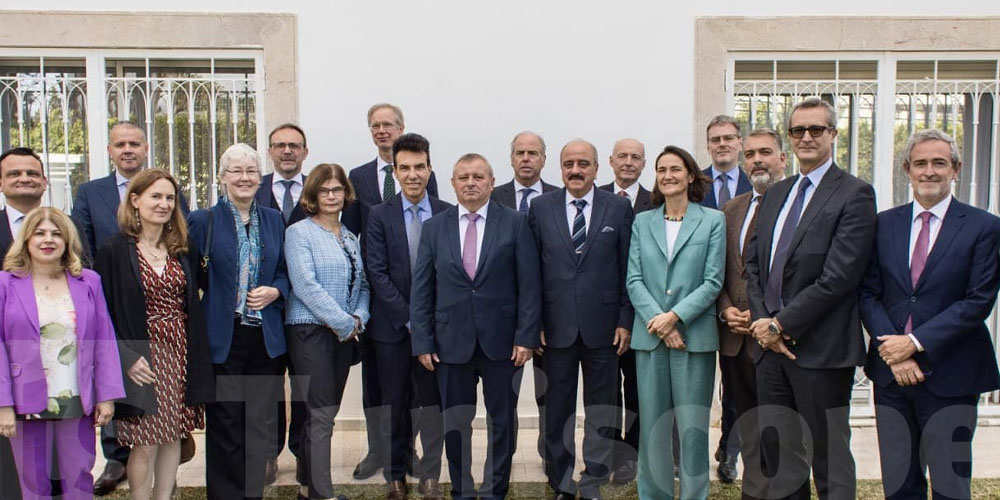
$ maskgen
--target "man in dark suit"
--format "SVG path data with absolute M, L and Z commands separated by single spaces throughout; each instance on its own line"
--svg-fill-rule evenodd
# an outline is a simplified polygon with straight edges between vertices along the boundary
M 515 135 L 510 146 L 510 162 L 515 177 L 509 182 L 496 187 L 492 192 L 491 200 L 526 215 L 533 199 L 543 194 L 557 190 L 558 188 L 541 180 L 541 171 L 545 164 L 546 156 L 546 148 L 544 140 L 540 135 L 530 131 L 522 131 Z M 543 360 L 537 352 L 532 355 L 533 381 L 536 406 L 538 410 L 539 433 L 536 446 L 540 458 L 545 462 L 544 442 L 545 396 L 547 389 L 546 378 L 542 368 Z
M 766 481 L 762 471 L 756 409 L 757 405 L 757 389 L 754 356 L 760 350 L 749 331 L 751 315 L 747 295 L 747 284 L 744 272 L 747 243 L 755 232 L 760 199 L 770 186 L 784 178 L 786 161 L 780 136 L 771 129 L 762 128 L 751 131 L 747 136 L 743 152 L 744 160 L 743 166 L 753 186 L 753 191 L 738 195 L 723 207 L 726 218 L 726 265 L 725 280 L 717 302 L 720 324 L 719 334 L 720 338 L 719 360 L 723 386 L 728 390 L 735 408 L 735 419 L 738 424 L 739 442 L 744 464 L 742 487 L 743 499 L 762 498 L 766 491 Z M 720 462 L 720 472 L 727 471 Z
M 394 197 L 402 189 L 393 176 L 392 145 L 405 129 L 403 113 L 397 106 L 386 103 L 379 103 L 370 107 L 367 114 L 367 123 L 378 152 L 375 159 L 351 170 L 348 176 L 356 195 L 356 202 L 348 205 L 341 216 L 342 224 L 360 238 L 363 251 L 366 245 L 366 227 L 371 208 Z M 362 336 L 362 401 L 365 413 L 368 447 L 368 452 L 357 465 L 353 473 L 354 478 L 360 480 L 373 476 L 382 466 L 385 454 L 389 454 L 389 444 L 382 441 L 383 430 L 381 419 L 384 412 L 379 406 L 382 400 L 378 379 L 378 366 L 370 336 Z M 431 172 L 427 187 L 428 194 L 435 197 L 439 196 L 435 174 Z
M 436 372 L 444 412 L 445 442 L 454 499 L 491 498 L 504 499 L 508 493 L 512 456 L 515 448 L 516 410 L 521 368 L 539 345 L 541 299 L 538 255 L 527 217 L 490 200 L 494 177 L 488 162 L 479 154 L 466 154 L 459 159 L 453 170 L 452 183 L 460 204 L 429 219 L 423 226 L 411 291 L 411 310 L 412 352 L 426 369 Z M 476 491 L 471 472 L 471 435 L 477 400 L 477 384 L 480 379 L 482 383 L 488 426 L 488 448 L 482 488 Z
M 607 482 L 611 472 L 618 379 L 618 357 L 627 352 L 634 313 L 624 287 L 633 215 L 630 203 L 621 197 L 593 187 L 598 168 L 596 147 L 586 141 L 574 140 L 565 145 L 560 154 L 560 164 L 565 188 L 536 198 L 531 204 L 529 220 L 541 258 L 542 272 L 543 364 L 548 386 L 546 397 L 545 430 L 548 483 L 555 493 L 554 500 L 574 500 L 578 493 L 574 482 L 576 410 L 579 372 L 582 368 L 585 420 L 583 443 L 584 468 L 579 483 L 579 496 L 583 499 L 600 498 L 599 487 Z
M 394 176 L 401 187 L 401 195 L 373 207 L 369 214 L 364 262 L 372 291 L 371 316 L 366 332 L 372 339 L 378 368 L 378 379 L 382 397 L 381 405 L 389 408 L 388 420 L 381 420 L 385 428 L 383 440 L 389 443 L 390 452 L 383 467 L 389 500 L 404 500 L 406 496 L 406 467 L 411 458 L 411 436 L 419 433 L 423 450 L 419 469 L 414 471 L 420 479 L 418 490 L 426 499 L 439 500 L 444 497 L 439 485 L 443 440 L 443 427 L 438 387 L 434 374 L 413 359 L 410 337 L 410 297 L 412 265 L 415 261 L 423 223 L 432 216 L 449 209 L 451 205 L 429 195 L 426 190 L 432 168 L 429 155 L 429 142 L 422 136 L 413 133 L 400 136 L 393 145 Z M 414 410 L 415 428 L 410 432 L 410 408 Z
M 874 252 L 861 290 L 861 316 L 872 338 L 865 367 L 873 383 L 884 492 L 887 499 L 927 498 L 926 472 L 929 467 L 934 499 L 971 499 L 972 439 L 977 423 L 977 404 L 981 393 L 999 389 L 1000 381 L 994 347 L 986 323 L 1000 287 L 1000 218 L 954 199 L 950 190 L 962 167 L 956 141 L 938 129 L 926 129 L 912 134 L 906 146 L 903 167 L 911 182 L 914 201 L 879 214 Z
M 834 165 L 831 148 L 837 133 L 835 111 L 828 103 L 816 98 L 802 101 L 794 107 L 789 120 L 789 133 L 801 173 L 769 187 L 759 204 L 757 231 L 751 240 L 746 263 L 747 291 L 753 322 L 749 328 L 764 351 L 757 355 L 758 402 L 763 408 L 759 418 L 766 427 L 761 442 L 766 464 L 778 464 L 769 486 L 768 498 L 810 498 L 810 466 L 820 499 L 853 499 L 856 495 L 855 465 L 850 448 L 849 408 L 855 370 L 864 360 L 863 334 L 858 313 L 858 288 L 870 255 L 876 224 L 874 188 Z M 807 440 L 812 443 L 813 457 L 806 457 Z
M 616 415 L 615 430 L 615 438 L 617 444 L 613 453 L 613 474 L 612 481 L 617 484 L 626 484 L 636 478 L 640 427 L 640 421 L 638 411 L 638 391 L 635 367 L 635 353 L 631 349 L 619 356 L 620 381 L 616 387 L 616 405 L 620 409 Z M 600 188 L 626 198 L 630 201 L 634 214 L 651 209 L 650 192 L 640 185 L 639 181 L 646 162 L 644 145 L 635 139 L 625 138 L 615 142 L 609 161 L 614 173 L 614 181 Z

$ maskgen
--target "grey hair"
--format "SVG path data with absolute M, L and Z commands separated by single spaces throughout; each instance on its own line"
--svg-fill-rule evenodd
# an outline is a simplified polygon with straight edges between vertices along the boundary
M 145 129 L 137 123 L 133 121 L 127 120 L 118 120 L 113 124 L 109 130 L 109 135 L 117 128 L 132 128 L 137 129 L 140 133 L 142 137 L 144 142 L 147 142 L 147 138 L 146 136 Z
M 594 144 L 581 138 L 574 138 L 567 142 L 563 147 L 560 152 L 560 158 L 567 147 L 571 144 L 576 143 L 581 143 L 585 144 L 589 146 L 593 154 L 594 163 L 597 164 L 597 150 Z M 560 161 L 561 163 L 561 157 Z
M 476 153 L 466 153 L 459 157 L 455 164 L 457 166 L 458 164 L 467 163 L 478 160 L 480 160 L 487 165 L 490 177 L 494 179 L 494 174 L 492 166 L 486 158 L 480 154 Z
M 827 113 L 827 126 L 836 130 L 837 122 L 836 112 L 832 105 L 817 97 L 810 97 L 794 105 L 788 119 L 787 127 L 791 128 L 791 120 L 797 110 L 804 109 L 823 108 Z
M 783 142 L 779 134 L 774 130 L 770 128 L 766 127 L 760 127 L 754 129 L 748 133 L 748 137 L 759 137 L 763 136 L 770 137 L 774 140 L 777 146 L 779 151 L 783 151 Z
M 909 137 L 904 150 L 904 164 L 909 164 L 911 159 L 912 152 L 916 145 L 926 142 L 935 140 L 944 142 L 948 144 L 950 149 L 952 166 L 957 166 L 961 161 L 961 156 L 956 141 L 949 135 L 939 129 L 932 128 L 922 130 L 915 132 Z
M 515 135 L 510 144 L 511 154 L 512 155 L 515 153 L 514 149 L 516 141 L 522 136 L 530 134 L 536 137 L 539 141 L 541 145 L 541 153 L 544 157 L 546 153 L 546 145 L 544 139 L 538 134 L 532 131 L 524 130 Z
M 221 156 L 219 162 L 220 168 L 220 172 L 227 169 L 231 163 L 235 160 L 250 158 L 259 169 L 260 165 L 259 158 L 256 151 L 250 146 L 244 143 L 236 143 L 227 148 Z
M 728 115 L 720 114 L 711 119 L 706 128 L 706 138 L 711 128 L 722 125 L 731 125 L 735 127 L 738 135 L 742 136 L 741 127 L 740 123 L 734 118 Z
M 388 103 L 377 103 L 370 107 L 367 113 L 367 122 L 370 126 L 373 113 L 381 109 L 390 109 L 396 117 L 397 125 L 405 128 L 403 112 L 398 106 Z

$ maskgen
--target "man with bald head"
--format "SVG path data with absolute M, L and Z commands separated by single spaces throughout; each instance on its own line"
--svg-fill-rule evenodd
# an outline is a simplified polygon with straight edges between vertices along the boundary
M 612 192 L 629 200 L 636 214 L 650 208 L 650 192 L 639 183 L 646 161 L 644 144 L 634 138 L 624 138 L 615 142 L 609 161 L 614 174 L 614 182 L 601 186 L 601 189 Z
M 634 313 L 625 288 L 625 278 L 633 215 L 631 205 L 627 199 L 594 187 L 598 166 L 596 147 L 584 140 L 573 140 L 564 146 L 559 156 L 564 188 L 538 197 L 530 205 L 529 220 L 541 258 L 542 276 L 543 367 L 548 383 L 546 398 L 545 430 L 548 483 L 555 492 L 554 500 L 572 500 L 578 495 L 584 499 L 600 498 L 599 487 L 607 482 L 611 472 L 618 377 L 618 357 L 627 352 Z M 582 367 L 585 420 L 583 443 L 583 469 L 578 485 L 574 482 L 576 409 L 578 377 Z

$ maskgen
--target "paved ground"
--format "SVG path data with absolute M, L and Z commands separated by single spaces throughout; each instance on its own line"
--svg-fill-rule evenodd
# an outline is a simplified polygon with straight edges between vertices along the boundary
M 333 437 L 332 470 L 334 484 L 355 482 L 350 475 L 366 449 L 365 432 L 356 430 L 336 430 Z M 1000 477 L 1000 454 L 995 450 L 1000 450 L 1000 426 L 981 426 L 977 429 L 974 445 L 974 477 Z M 538 429 L 525 428 L 519 432 L 518 447 L 512 468 L 512 480 L 516 482 L 544 482 L 540 459 L 535 450 Z M 863 426 L 853 428 L 852 445 L 859 479 L 880 479 L 879 460 L 874 427 Z M 203 486 L 205 482 L 204 455 L 204 434 L 198 432 L 195 436 L 197 442 L 198 452 L 194 460 L 182 466 L 179 472 L 179 486 Z M 294 457 L 285 450 L 279 459 L 278 485 L 294 485 Z M 478 429 L 474 432 L 473 454 L 477 457 L 484 457 L 486 449 L 485 430 Z M 718 439 L 718 428 L 712 428 L 710 436 L 711 452 Z M 481 478 L 482 461 L 473 463 L 473 472 L 477 479 Z M 103 469 L 103 457 L 99 456 L 95 469 L 95 476 Z M 381 474 L 361 483 L 381 484 Z M 577 446 L 580 446 L 582 430 L 577 431 Z M 447 481 L 447 464 L 442 473 L 442 480 Z M 712 471 L 716 467 L 713 460 Z M 578 464 L 577 471 L 582 468 Z

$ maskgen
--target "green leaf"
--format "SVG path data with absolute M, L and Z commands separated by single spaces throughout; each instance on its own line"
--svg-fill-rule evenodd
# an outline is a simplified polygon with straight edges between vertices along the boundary
M 77 352 L 75 344 L 71 344 L 63 347 L 60 351 L 58 355 L 58 360 L 61 364 L 65 365 L 69 365 L 76 360 Z
M 63 324 L 52 322 L 54 323 L 49 323 L 41 327 L 40 332 L 42 337 L 49 340 L 60 340 L 67 334 L 67 329 Z

